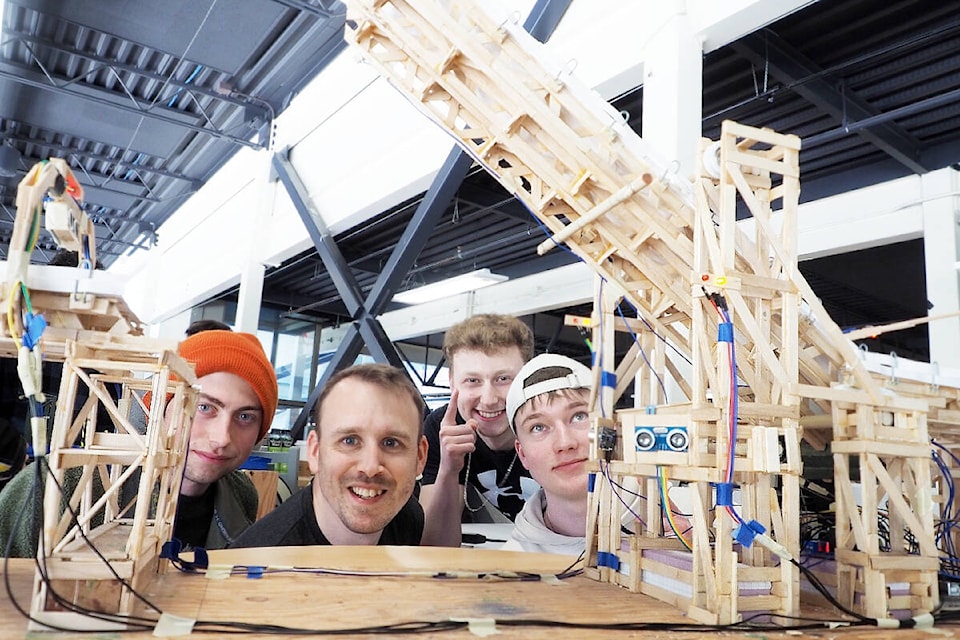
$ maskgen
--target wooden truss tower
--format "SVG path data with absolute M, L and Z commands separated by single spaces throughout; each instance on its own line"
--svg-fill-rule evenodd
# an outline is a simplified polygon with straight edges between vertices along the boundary
M 113 614 L 131 615 L 140 609 L 133 592 L 141 592 L 164 566 L 158 562 L 162 546 L 171 538 L 196 397 L 194 369 L 164 342 L 132 338 L 125 341 L 116 339 L 101 345 L 67 342 L 64 368 L 51 439 L 43 507 L 43 523 L 31 616 L 54 627 L 77 628 L 91 625 L 91 618 L 72 612 L 73 605 Z M 146 391 L 154 398 L 169 398 L 168 402 L 143 403 Z M 164 420 L 164 406 L 170 406 L 169 420 Z M 88 399 L 81 404 L 76 400 L 84 395 Z M 104 625 L 94 620 L 96 629 Z
M 930 507 L 930 448 L 925 427 L 929 396 L 891 394 L 863 364 L 856 349 L 829 316 L 797 269 L 798 138 L 726 122 L 718 142 L 704 141 L 700 176 L 693 182 L 671 172 L 607 103 L 546 57 L 537 43 L 515 23 L 491 19 L 479 2 L 463 0 L 348 0 L 347 40 L 531 210 L 552 236 L 539 250 L 564 243 L 599 275 L 596 308 L 589 322 L 595 333 L 595 468 L 587 561 L 591 576 L 677 603 L 699 621 L 733 623 L 747 610 L 797 614 L 799 603 L 798 571 L 786 558 L 799 558 L 799 440 L 832 441 L 836 464 L 839 597 L 871 617 L 889 617 L 888 581 L 908 582 L 910 596 L 902 604 L 914 614 L 930 612 L 937 605 L 937 558 Z M 692 530 L 680 538 L 665 536 L 659 489 L 669 480 L 687 481 L 693 487 Z M 613 362 L 613 332 L 618 328 L 634 331 L 638 345 L 622 363 Z M 889 548 L 879 548 L 875 534 L 879 504 L 885 503 L 894 537 Z M 614 411 L 614 402 L 630 383 L 637 387 L 638 409 Z M 864 502 L 857 505 L 848 462 L 858 459 Z M 735 222 L 738 206 L 753 215 L 753 231 L 748 234 Z M 622 488 L 630 484 L 639 497 L 625 514 Z M 804 423 L 833 427 L 833 434 L 803 430 Z M 906 532 L 919 542 L 917 551 L 904 552 Z M 617 317 L 623 302 L 637 310 L 633 318 Z

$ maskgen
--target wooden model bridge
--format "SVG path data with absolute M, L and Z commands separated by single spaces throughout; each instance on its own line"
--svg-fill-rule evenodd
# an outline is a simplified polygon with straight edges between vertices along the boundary
M 606 102 L 544 56 L 538 44 L 515 23 L 493 21 L 479 2 L 454 0 L 348 0 L 347 40 L 531 210 L 553 236 L 539 250 L 563 243 L 595 271 L 599 282 L 593 316 L 595 388 L 594 477 L 587 534 L 587 567 L 592 576 L 675 603 L 703 623 L 739 621 L 742 611 L 765 611 L 793 615 L 799 612 L 799 555 L 800 438 L 822 445 L 830 440 L 835 464 L 837 596 L 844 603 L 878 619 L 906 610 L 913 615 L 930 613 L 938 604 L 938 565 L 928 420 L 945 429 L 957 426 L 957 389 L 920 383 L 896 385 L 870 372 L 853 344 L 828 315 L 796 266 L 800 139 L 727 121 L 717 142 L 703 141 L 699 175 L 690 180 L 672 173 Z M 664 487 L 671 480 L 689 483 L 693 497 L 691 530 L 671 535 L 672 518 L 663 517 Z M 614 362 L 614 331 L 627 329 L 638 337 L 624 361 Z M 614 411 L 615 401 L 629 384 L 636 384 L 636 409 Z M 756 230 L 748 236 L 736 222 L 737 206 L 748 208 Z M 877 523 L 884 509 L 889 523 L 889 545 L 881 546 Z M 623 302 L 636 309 L 635 318 L 617 317 Z M 892 583 L 907 584 L 906 595 L 891 596 Z M 641 499 L 625 498 L 625 486 L 633 487 Z

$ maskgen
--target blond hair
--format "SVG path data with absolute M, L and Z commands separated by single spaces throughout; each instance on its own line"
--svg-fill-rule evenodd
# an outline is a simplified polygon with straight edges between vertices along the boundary
M 524 362 L 533 357 L 534 339 L 530 328 L 523 322 L 515 317 L 497 314 L 478 314 L 460 322 L 449 329 L 444 336 L 443 353 L 449 364 L 457 352 L 463 350 L 476 350 L 488 355 L 513 347 L 518 349 Z

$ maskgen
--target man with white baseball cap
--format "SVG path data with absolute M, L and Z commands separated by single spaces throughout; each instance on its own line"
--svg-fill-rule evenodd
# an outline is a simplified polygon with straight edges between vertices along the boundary
M 555 354 L 543 354 L 533 358 L 523 366 L 511 385 L 507 395 L 507 416 L 516 435 L 516 450 L 520 460 L 541 487 L 540 491 L 529 500 L 515 520 L 514 529 L 503 549 L 578 555 L 584 550 L 587 509 L 589 438 L 590 427 L 589 404 L 592 375 L 587 367 L 570 358 Z

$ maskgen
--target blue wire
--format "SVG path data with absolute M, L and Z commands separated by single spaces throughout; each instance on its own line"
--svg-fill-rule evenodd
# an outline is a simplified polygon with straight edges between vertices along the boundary
M 203 69 L 203 65 L 198 64 L 191 73 L 186 80 L 184 84 L 190 84 L 199 72 L 199 71 Z M 173 95 L 170 99 L 167 104 L 168 107 L 173 107 L 177 99 L 183 90 L 183 87 L 178 87 L 177 91 Z
M 602 459 L 600 462 L 600 466 L 606 479 L 611 486 L 611 490 L 625 508 L 632 514 L 635 519 L 639 521 L 644 528 L 647 528 L 645 521 L 627 504 L 620 494 L 614 490 L 614 485 L 626 491 L 625 489 L 615 482 L 609 472 L 609 463 L 607 463 L 605 467 Z
M 623 313 L 618 304 L 617 308 L 617 312 L 624 321 L 628 331 L 636 344 L 647 366 L 656 378 L 663 393 L 665 404 L 669 404 L 666 388 L 662 379 L 652 365 L 642 347 L 638 338 L 632 330 Z
M 958 526 L 957 515 L 953 514 L 953 505 L 956 494 L 955 489 L 955 483 L 950 470 L 943 457 L 938 451 L 934 450 L 932 456 L 943 476 L 943 481 L 947 488 L 948 494 L 944 505 L 944 509 L 937 527 L 938 531 L 937 540 L 945 557 L 941 557 L 939 574 L 947 578 L 960 579 L 960 559 L 957 555 L 953 539 L 954 527 Z M 960 458 L 949 449 L 931 438 L 932 445 L 949 455 L 955 463 L 960 464 Z

